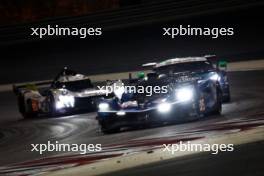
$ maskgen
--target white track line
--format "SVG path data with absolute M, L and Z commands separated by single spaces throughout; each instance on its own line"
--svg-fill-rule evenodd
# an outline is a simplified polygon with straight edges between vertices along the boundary
M 70 176 L 74 175 L 83 176 L 90 176 L 99 175 L 103 174 L 122 170 L 156 162 L 167 160 L 193 154 L 195 153 L 199 153 L 199 151 L 184 151 L 173 154 L 167 151 L 163 151 L 163 149 L 157 149 L 152 152 L 153 153 L 141 152 L 135 154 L 117 157 L 110 159 L 100 161 L 92 164 L 84 165 L 67 169 L 63 169 L 45 174 L 42 176 Z M 245 131 L 238 133 L 234 133 L 221 136 L 214 138 L 209 138 L 197 140 L 190 143 L 197 144 L 211 144 L 209 145 L 218 144 L 232 144 L 237 145 L 251 143 L 257 141 L 263 140 L 264 136 L 264 127 L 260 128 L 256 128 L 252 130 Z

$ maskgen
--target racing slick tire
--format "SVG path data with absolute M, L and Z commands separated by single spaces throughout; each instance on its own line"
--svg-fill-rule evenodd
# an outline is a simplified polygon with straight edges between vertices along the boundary
M 227 95 L 226 95 L 222 97 L 222 101 L 225 103 L 227 103 L 231 101 L 231 97 L 230 92 L 228 89 Z
M 214 106 L 214 109 L 211 113 L 211 114 L 216 115 L 221 115 L 222 109 L 222 94 L 220 90 L 218 88 L 217 93 L 217 98 L 216 102 Z
M 105 134 L 107 134 L 116 133 L 120 131 L 120 127 L 113 127 L 113 125 L 107 121 L 106 120 L 102 120 L 99 122 L 101 127 L 101 131 Z
M 18 97 L 18 104 L 19 112 L 22 114 L 23 118 L 33 118 L 37 116 L 37 113 L 34 113 L 32 110 L 32 104 L 31 100 L 27 100 L 26 104 L 25 105 L 25 100 L 23 95 L 21 94 L 19 94 Z M 29 109 L 27 110 L 26 111 L 26 106 Z
M 47 99 L 48 105 L 47 104 L 48 108 L 48 115 L 52 116 L 56 116 L 57 115 L 55 105 L 55 99 L 52 93 L 50 91 L 47 95 Z
M 20 113 L 23 114 L 25 113 L 25 109 L 24 96 L 21 94 L 19 94 L 17 98 L 18 102 L 17 100 L 18 104 L 18 108 Z
M 28 109 L 26 112 L 25 107 L 26 106 L 22 107 L 22 104 L 21 107 L 22 108 L 24 108 L 24 110 L 25 111 L 21 112 L 24 118 L 34 118 L 38 116 L 38 113 L 37 112 L 33 112 L 32 105 L 32 100 L 27 100 L 26 104 L 27 104 Z

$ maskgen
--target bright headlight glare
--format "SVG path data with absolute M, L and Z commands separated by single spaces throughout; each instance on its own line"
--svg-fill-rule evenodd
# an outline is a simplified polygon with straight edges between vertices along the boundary
M 119 116 L 123 116 L 127 114 L 123 111 L 118 111 L 116 114 Z
M 193 97 L 193 89 L 188 87 L 189 88 L 181 88 L 177 90 L 176 91 L 176 96 L 177 100 L 182 101 L 188 101 L 192 99 Z
M 56 101 L 56 109 L 60 109 L 64 107 L 64 104 L 62 102 L 58 101 L 57 103 Z
M 58 101 L 56 103 L 56 108 L 59 109 L 67 107 L 74 107 L 75 100 L 73 96 L 69 95 L 61 95 L 58 97 Z
M 107 103 L 101 103 L 98 105 L 99 111 L 104 111 L 109 110 L 109 104 Z
M 214 81 L 216 81 L 220 79 L 219 75 L 216 73 L 214 73 L 214 74 L 210 76 L 210 79 Z
M 159 104 L 157 108 L 159 112 L 164 113 L 166 113 L 170 111 L 171 109 L 171 104 L 165 102 L 160 104 Z

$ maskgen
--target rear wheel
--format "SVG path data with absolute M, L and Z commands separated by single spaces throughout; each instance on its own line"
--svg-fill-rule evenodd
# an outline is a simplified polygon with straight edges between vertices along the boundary
M 26 118 L 34 118 L 38 116 L 38 113 L 33 111 L 32 104 L 32 100 L 27 100 L 26 105 L 27 103 L 27 110 L 25 110 L 26 109 L 24 105 L 24 112 L 23 110 L 22 114 L 25 119 Z
M 24 100 L 25 102 L 24 97 L 21 93 L 20 96 L 19 94 L 17 98 L 18 104 L 18 108 L 20 113 L 23 114 L 25 113 L 25 104 Z
M 51 116 L 55 116 L 56 114 L 55 99 L 52 93 L 50 91 L 47 95 L 47 102 L 48 114 Z
M 222 101 L 226 103 L 230 102 L 231 100 L 230 90 L 228 90 L 227 95 L 224 96 Z

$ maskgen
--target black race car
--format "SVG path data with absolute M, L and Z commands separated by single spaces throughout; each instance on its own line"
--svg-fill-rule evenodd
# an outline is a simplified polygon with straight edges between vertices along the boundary
M 180 58 L 172 59 L 156 64 L 153 69 L 153 72 L 131 84 L 122 86 L 126 87 L 122 89 L 119 88 L 118 95 L 112 98 L 105 99 L 100 102 L 98 108 L 98 114 L 97 118 L 103 132 L 112 132 L 120 130 L 121 127 L 152 123 L 153 122 L 176 121 L 184 121 L 190 119 L 202 117 L 209 114 L 220 114 L 222 109 L 223 91 L 223 83 L 221 83 L 221 75 L 205 57 L 192 57 L 188 58 Z M 166 91 L 154 92 L 151 96 L 142 90 L 141 92 L 135 91 L 131 92 L 131 88 L 129 91 L 124 91 L 120 97 L 120 90 L 126 90 L 126 88 L 131 86 L 135 86 L 138 90 L 140 88 L 144 90 L 148 87 L 160 87 L 160 90 L 165 90 L 162 88 L 166 87 Z

